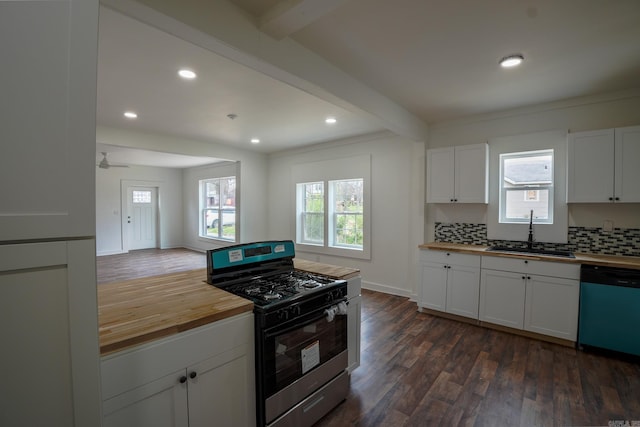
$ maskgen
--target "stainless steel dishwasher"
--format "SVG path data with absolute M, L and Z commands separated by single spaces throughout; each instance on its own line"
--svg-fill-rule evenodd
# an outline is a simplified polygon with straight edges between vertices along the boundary
M 640 270 L 583 265 L 581 271 L 579 324 L 578 335 L 578 344 L 580 348 L 595 347 L 635 355 L 640 355 Z

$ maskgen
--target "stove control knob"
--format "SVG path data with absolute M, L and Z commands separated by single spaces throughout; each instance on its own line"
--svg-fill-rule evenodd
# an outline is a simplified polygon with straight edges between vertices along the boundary
M 279 320 L 288 320 L 289 314 L 286 309 L 282 309 L 277 311 L 277 316 Z
M 292 316 L 298 316 L 302 313 L 301 312 L 300 306 L 293 306 L 289 308 L 289 311 Z

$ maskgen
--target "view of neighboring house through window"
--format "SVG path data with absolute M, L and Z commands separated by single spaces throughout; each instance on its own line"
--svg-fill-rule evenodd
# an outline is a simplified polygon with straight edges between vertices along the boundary
M 536 151 L 502 154 L 500 156 L 500 215 L 499 222 L 506 223 L 528 222 L 532 211 L 534 223 L 540 223 L 553 224 L 553 149 Z
M 230 241 L 235 241 L 236 215 L 236 177 L 224 177 L 220 178 L 207 179 L 199 181 L 201 199 L 200 202 L 200 237 L 220 239 Z
M 300 183 L 296 184 L 297 192 L 297 243 L 324 246 L 326 241 L 328 247 L 362 250 L 364 237 L 363 227 L 364 219 L 364 179 L 355 179 Z M 328 226 L 325 231 L 325 222 Z

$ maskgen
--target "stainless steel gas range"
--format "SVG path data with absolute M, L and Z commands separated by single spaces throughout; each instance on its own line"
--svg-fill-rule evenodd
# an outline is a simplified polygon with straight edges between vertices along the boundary
M 256 421 L 258 426 L 310 426 L 346 398 L 349 388 L 347 345 L 347 286 L 346 281 L 294 270 L 293 261 L 295 251 L 293 241 L 268 241 L 233 246 L 207 251 L 207 283 L 254 301 L 256 380 Z

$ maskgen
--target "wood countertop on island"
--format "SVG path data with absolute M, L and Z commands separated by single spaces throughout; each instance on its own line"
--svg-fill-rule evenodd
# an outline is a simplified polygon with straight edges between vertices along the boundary
M 360 275 L 360 270 L 355 268 L 343 267 L 310 261 L 302 259 L 294 258 L 294 268 L 300 270 L 327 276 L 336 279 L 342 279 L 346 280 Z
M 120 282 L 101 284 L 97 287 L 98 305 L 100 354 L 103 355 L 136 345 L 174 334 L 253 310 L 253 302 L 219 289 L 206 283 L 206 268 L 129 280 Z
M 100 353 L 104 355 L 136 345 L 151 341 L 253 310 L 253 302 L 205 283 L 208 271 L 205 268 L 194 270 L 141 278 L 118 282 L 101 284 L 97 287 L 98 305 Z M 360 270 L 356 269 L 325 264 L 294 258 L 294 268 L 339 279 L 348 279 L 360 275 Z
M 464 253 L 478 255 L 530 259 L 536 259 L 544 261 L 582 264 L 587 265 L 594 265 L 610 267 L 634 269 L 640 269 L 640 257 L 605 255 L 582 253 L 574 253 L 575 258 L 553 256 L 520 254 L 516 253 L 494 252 L 490 252 L 486 251 L 489 246 L 438 242 L 431 242 L 419 246 L 420 249 L 428 249 Z

